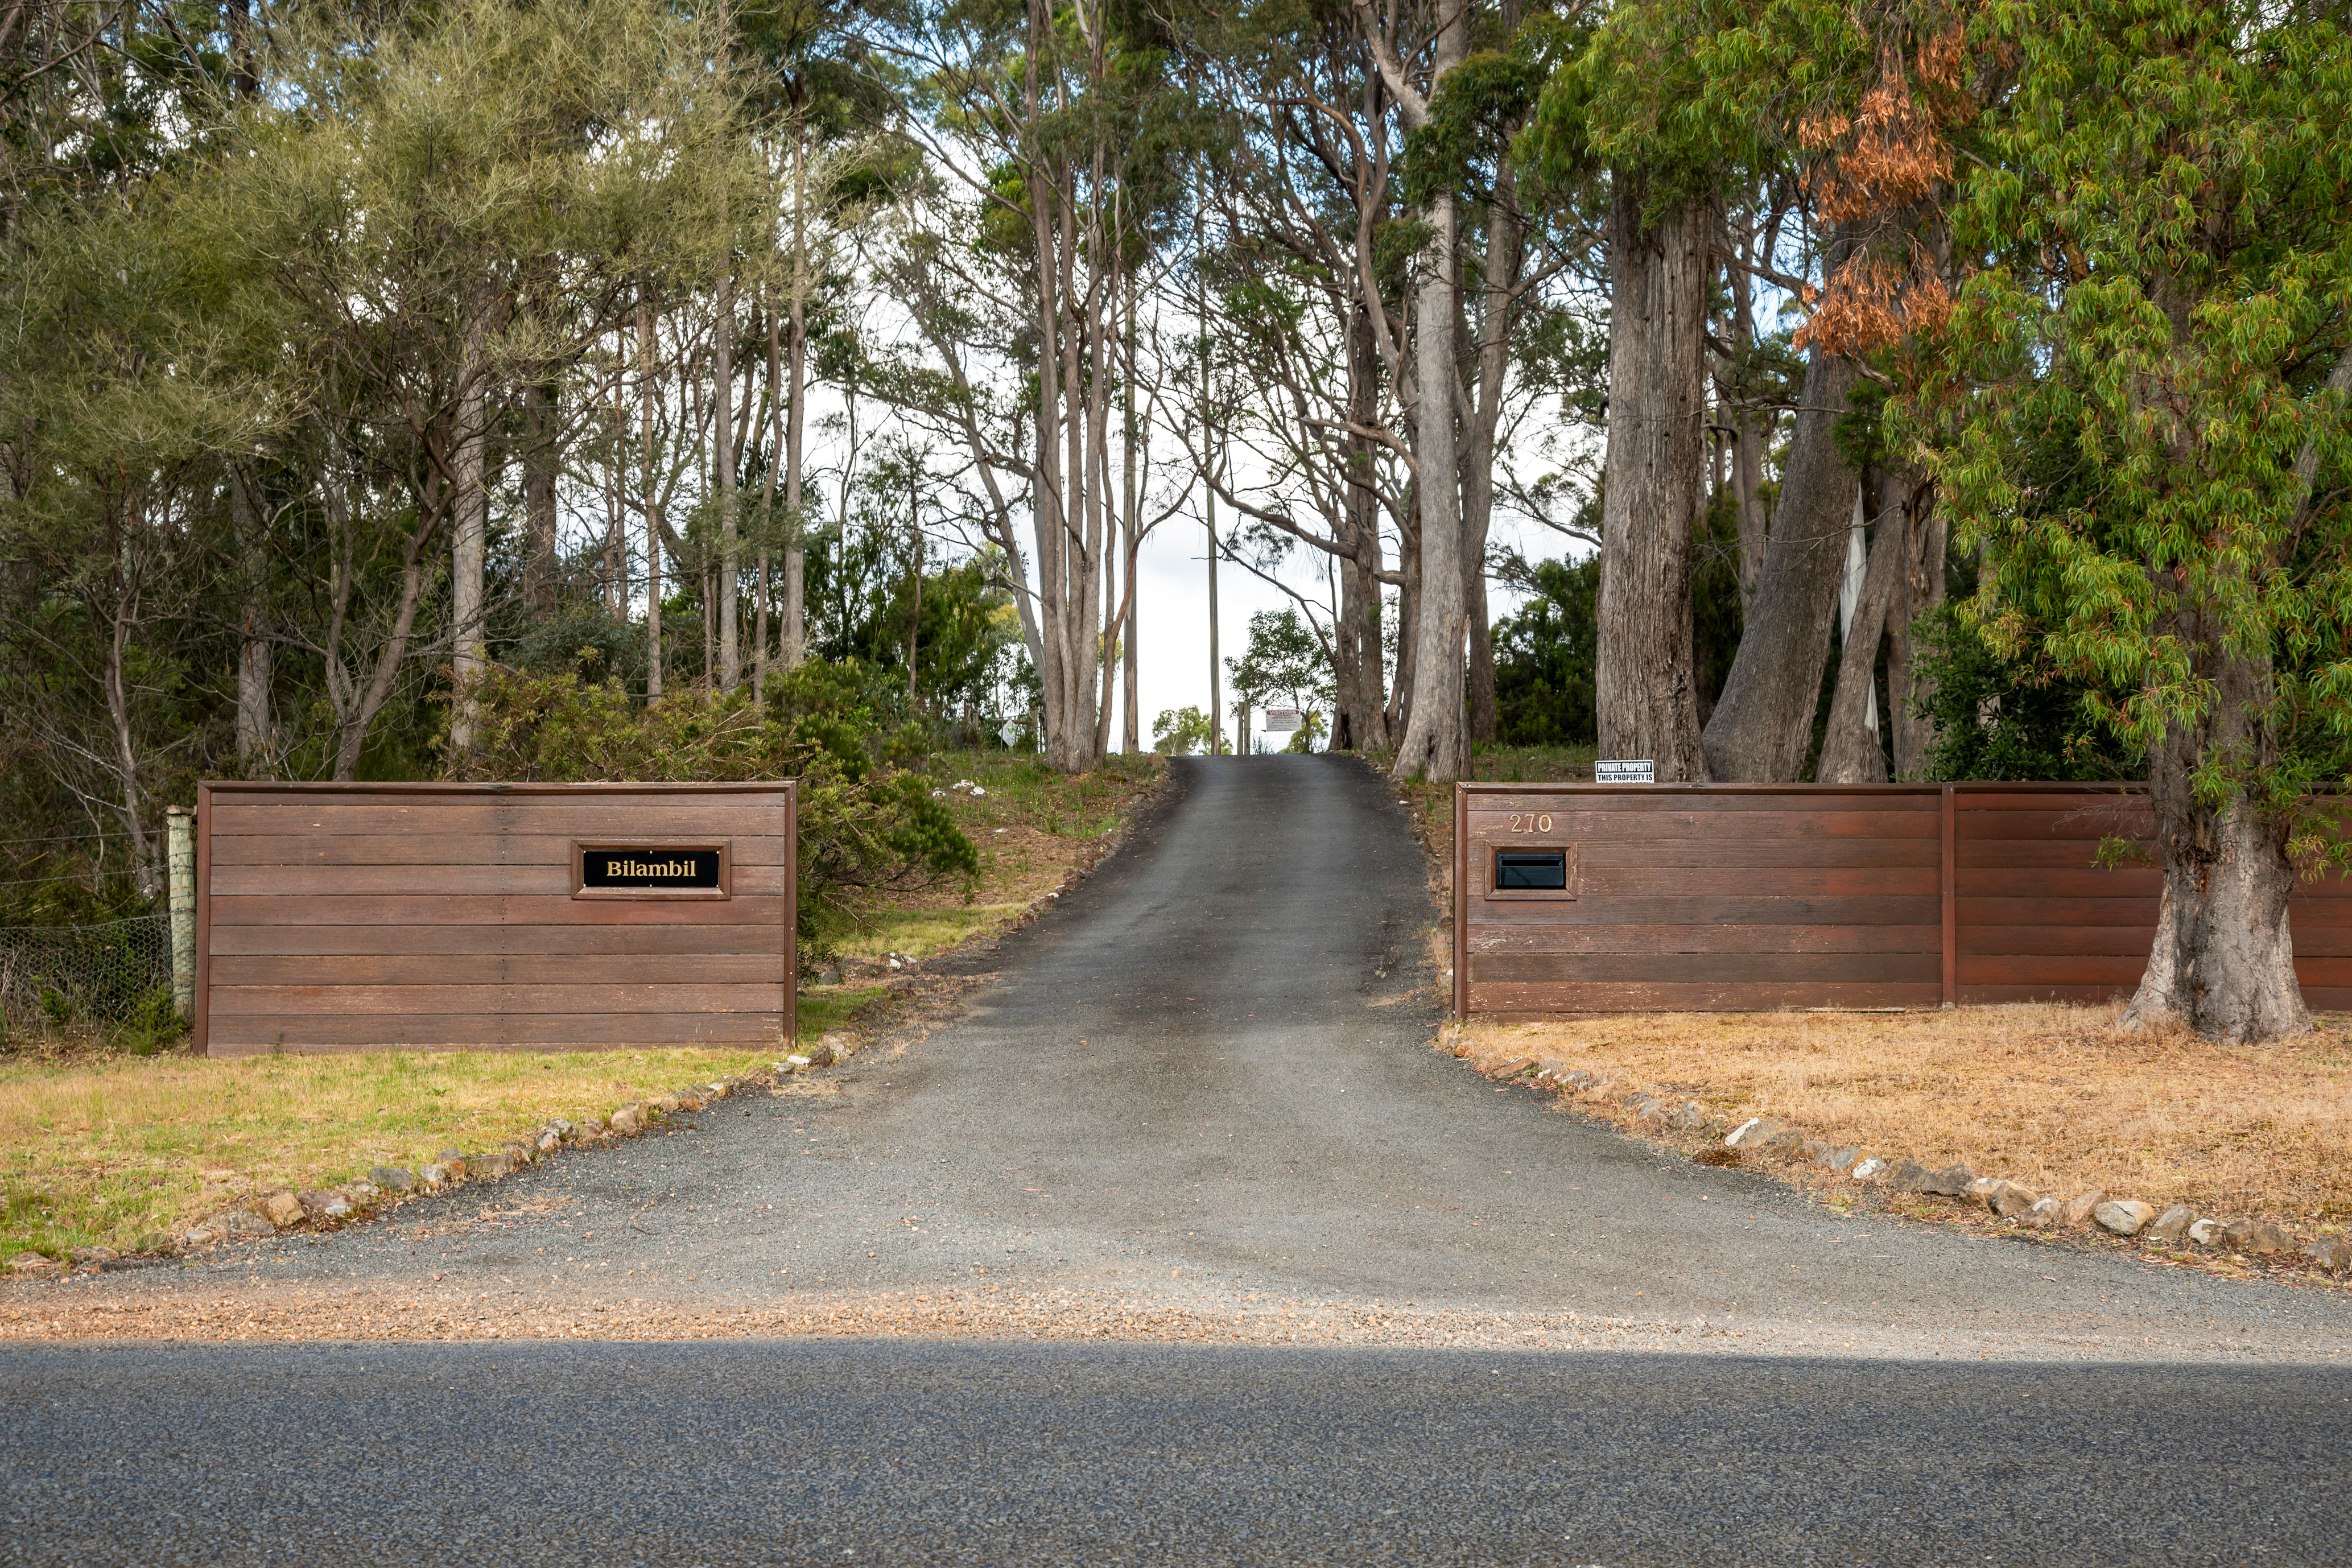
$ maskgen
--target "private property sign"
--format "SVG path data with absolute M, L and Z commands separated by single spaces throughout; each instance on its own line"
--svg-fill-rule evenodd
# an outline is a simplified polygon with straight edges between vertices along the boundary
M 1595 763 L 1594 783 L 1598 784 L 1654 784 L 1654 761 L 1650 759 L 1637 760 L 1601 760 Z
M 1302 725 L 1302 710 L 1293 708 L 1269 708 L 1264 710 L 1263 729 L 1268 732 L 1297 731 Z

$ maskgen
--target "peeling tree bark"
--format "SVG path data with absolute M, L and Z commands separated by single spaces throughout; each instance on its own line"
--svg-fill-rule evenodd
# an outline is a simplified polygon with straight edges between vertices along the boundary
M 1844 560 L 1857 478 L 1834 439 L 1833 428 L 1857 377 L 1853 362 L 1815 351 L 1811 359 L 1750 616 L 1704 740 L 1708 768 L 1716 780 L 1744 782 L 1790 782 L 1799 778 L 1806 760 Z
M 1610 378 L 1596 678 L 1596 713 L 1601 753 L 1608 757 L 1653 760 L 1659 782 L 1705 782 L 1711 776 L 1700 742 L 1690 588 L 1693 535 L 1700 512 L 1705 467 L 1704 324 L 1708 277 L 1706 211 L 1696 203 L 1675 207 L 1645 226 L 1641 183 L 1622 170 L 1613 174 L 1609 237 L 1612 280 Z

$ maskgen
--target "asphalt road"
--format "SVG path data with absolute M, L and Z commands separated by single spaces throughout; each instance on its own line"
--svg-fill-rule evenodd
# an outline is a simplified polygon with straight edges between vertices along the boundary
M 1052 916 L 969 963 L 993 974 L 928 1039 L 865 1057 L 803 1098 L 719 1102 L 688 1131 L 555 1162 L 495 1188 L 402 1209 L 400 1218 L 157 1280 L 47 1288 L 98 1311 L 108 1291 L 401 1295 L 571 1321 L 608 1309 L 874 1311 L 877 1328 L 979 1327 L 994 1340 L 52 1349 L 0 1353 L 7 1491 L 0 1561 L 463 1561 L 497 1546 L 634 1561 L 1341 1562 L 2341 1562 L 2352 1320 L 2344 1294 L 2219 1281 L 2098 1253 L 1825 1211 L 1755 1175 L 1698 1167 L 1487 1084 L 1426 1047 L 1434 1017 L 1423 861 L 1377 777 L 1340 758 L 1181 762 L 1168 805 Z M 1249 1345 L 1055 1345 L 1143 1320 L 1196 1342 L 1227 1321 Z M 1268 1329 L 1340 1347 L 1266 1349 Z

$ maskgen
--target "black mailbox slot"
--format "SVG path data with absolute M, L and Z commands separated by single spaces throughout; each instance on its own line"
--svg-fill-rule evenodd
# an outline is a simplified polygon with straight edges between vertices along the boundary
M 1564 890 L 1567 886 L 1567 849 L 1504 849 L 1496 851 L 1494 887 L 1496 890 Z

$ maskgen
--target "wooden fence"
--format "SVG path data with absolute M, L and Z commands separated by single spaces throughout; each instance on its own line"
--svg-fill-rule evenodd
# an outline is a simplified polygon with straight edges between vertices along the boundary
M 2153 943 L 2160 876 L 2149 864 L 2098 870 L 2095 852 L 2108 837 L 2147 840 L 2152 826 L 2141 785 L 1976 784 L 1932 785 L 1603 785 L 1472 784 L 1456 789 L 1454 1006 L 1457 1014 L 1924 1006 L 2031 1000 L 2105 1001 L 2136 989 Z M 2352 1010 L 2352 887 L 2334 874 L 2299 886 L 2290 907 L 2298 975 L 2313 1008 Z
M 775 1046 L 793 1039 L 795 1028 L 795 795 L 792 784 L 547 785 L 213 784 L 198 789 L 196 1048 L 214 1056 L 402 1047 L 564 1049 L 684 1044 Z

